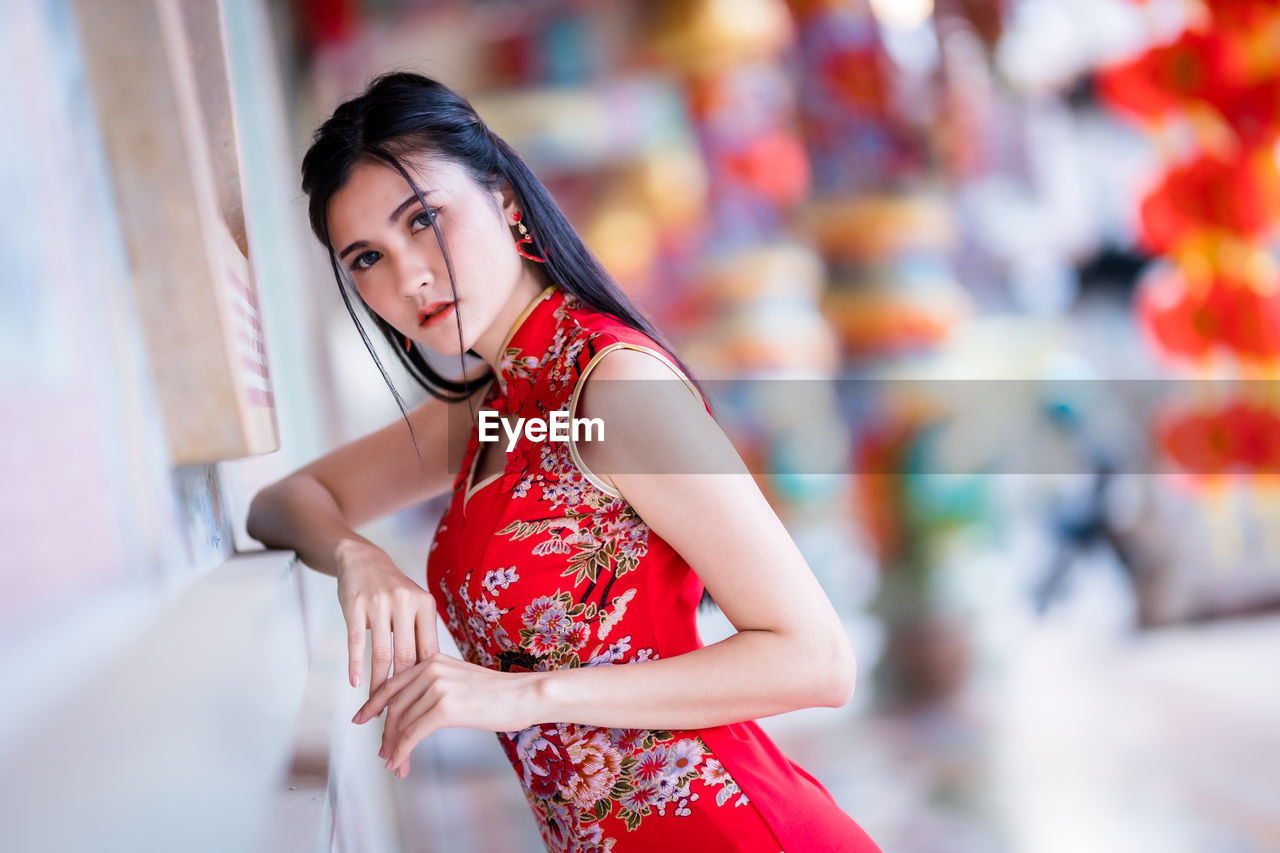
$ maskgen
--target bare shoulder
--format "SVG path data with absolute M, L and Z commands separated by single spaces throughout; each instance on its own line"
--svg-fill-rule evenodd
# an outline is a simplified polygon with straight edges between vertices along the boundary
M 630 440 L 667 437 L 673 439 L 683 433 L 693 434 L 697 424 L 714 423 L 707 414 L 702 398 L 665 353 L 655 348 L 640 348 L 629 345 L 612 345 L 605 348 L 594 358 L 579 380 L 578 401 L 574 414 L 580 417 L 603 419 L 606 431 Z M 643 449 L 633 446 L 632 451 Z
M 627 347 L 603 350 L 591 370 L 584 373 L 573 415 L 578 418 L 597 420 L 603 425 L 603 440 L 579 443 L 575 448 L 585 466 L 614 492 L 620 493 L 624 475 L 743 471 L 741 461 L 716 420 L 710 415 L 699 393 L 662 351 Z
M 656 348 L 642 347 L 630 344 L 616 344 L 606 346 L 592 370 L 592 374 L 599 378 L 624 380 L 629 379 L 668 379 L 679 378 L 667 354 Z

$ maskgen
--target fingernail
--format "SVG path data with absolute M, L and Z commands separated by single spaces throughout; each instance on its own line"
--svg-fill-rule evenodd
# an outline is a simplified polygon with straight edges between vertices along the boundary
M 390 758 L 388 758 L 384 764 L 384 768 L 389 769 L 390 769 L 392 762 Z
M 353 686 L 356 688 L 360 687 L 362 678 L 358 672 L 354 679 Z
M 358 710 L 355 715 L 354 715 L 352 719 L 352 723 L 357 723 L 359 720 L 360 714 Z

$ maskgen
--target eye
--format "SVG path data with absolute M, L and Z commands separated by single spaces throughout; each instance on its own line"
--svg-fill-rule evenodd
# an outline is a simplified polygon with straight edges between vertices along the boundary
M 431 226 L 431 219 L 439 215 L 440 208 L 430 208 L 430 217 L 427 211 L 422 212 L 413 217 L 410 224 L 419 228 L 427 228 Z
M 380 252 L 370 250 L 358 255 L 355 259 L 350 268 L 354 273 L 354 271 L 367 269 L 380 258 Z

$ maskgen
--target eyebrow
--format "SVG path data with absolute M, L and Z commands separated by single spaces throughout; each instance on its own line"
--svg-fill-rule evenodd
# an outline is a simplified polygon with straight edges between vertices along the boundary
M 393 224 L 399 220 L 406 210 L 410 208 L 414 203 L 418 202 L 418 195 L 411 194 L 395 208 L 388 218 L 388 222 Z M 338 254 L 339 259 L 343 258 L 351 252 L 369 245 L 366 240 L 358 240 L 349 245 Z M 437 191 L 435 190 L 425 190 L 423 193 L 424 198 Z

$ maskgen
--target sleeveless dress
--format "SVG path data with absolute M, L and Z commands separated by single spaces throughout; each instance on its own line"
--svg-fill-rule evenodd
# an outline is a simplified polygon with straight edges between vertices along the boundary
M 489 668 L 515 672 L 634 663 L 671 657 L 702 648 L 694 613 L 704 587 L 687 562 L 644 523 L 627 502 L 583 465 L 575 444 L 563 441 L 529 441 L 522 433 L 503 470 L 479 484 L 470 483 L 480 442 L 474 428 L 447 508 L 428 551 L 427 582 L 448 629 L 466 661 Z M 496 735 L 522 786 L 548 851 L 581 853 L 680 850 L 776 853 L 867 853 L 880 850 L 814 777 L 785 756 L 754 721 L 690 730 L 617 729 L 554 721 Z M 616 319 L 592 310 L 555 286 L 548 286 L 512 325 L 484 406 L 525 418 L 563 410 L 574 416 L 580 384 L 604 354 L 622 346 L 646 351 L 662 359 L 698 395 L 694 387 L 653 340 Z

